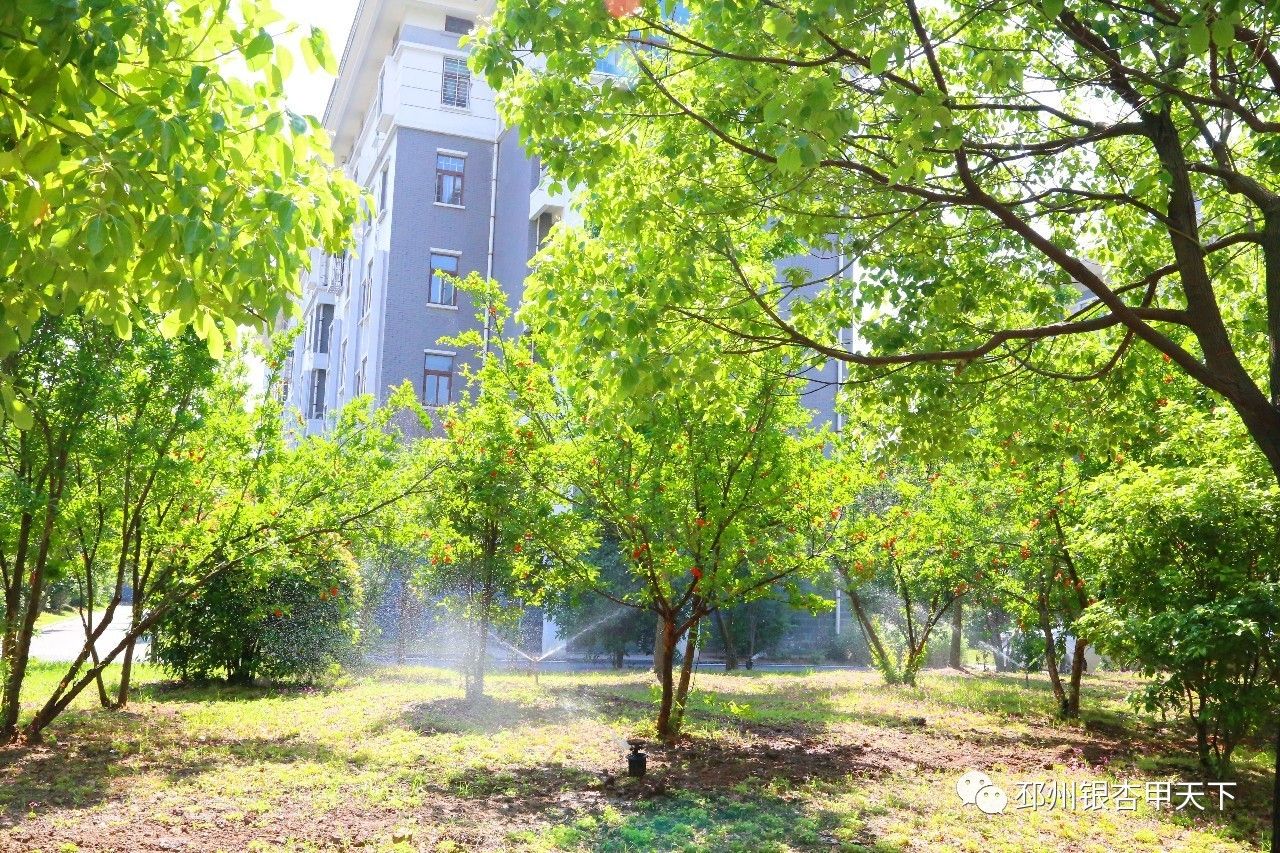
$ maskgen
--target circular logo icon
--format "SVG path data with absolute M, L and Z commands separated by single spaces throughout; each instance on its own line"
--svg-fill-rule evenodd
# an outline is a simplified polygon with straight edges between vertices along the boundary
M 989 784 L 979 790 L 976 799 L 976 804 L 979 810 L 989 815 L 999 814 L 1005 810 L 1008 800 L 1006 793 L 1000 788 L 993 784 Z
M 967 805 L 975 804 L 978 792 L 985 787 L 992 785 L 992 781 L 986 774 L 979 771 L 968 771 L 956 782 L 956 790 L 962 802 Z

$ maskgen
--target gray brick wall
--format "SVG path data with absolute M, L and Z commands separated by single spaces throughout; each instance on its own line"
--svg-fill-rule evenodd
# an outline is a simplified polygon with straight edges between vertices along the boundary
M 424 350 L 456 348 L 440 344 L 438 340 L 476 326 L 476 310 L 467 294 L 459 292 L 457 310 L 434 307 L 427 303 L 432 248 L 460 252 L 458 267 L 460 277 L 474 271 L 484 275 L 487 263 L 490 197 L 493 147 L 490 143 L 437 133 L 403 128 L 398 130 L 390 251 L 387 260 L 385 327 L 377 379 L 379 396 L 385 399 L 388 389 L 408 379 L 421 392 Z M 437 149 L 467 152 L 463 194 L 464 210 L 435 204 L 435 169 Z M 509 191 L 527 197 L 521 182 Z M 455 397 L 461 383 L 455 380 Z
M 523 295 L 525 278 L 529 271 L 528 260 L 532 253 L 530 241 L 529 214 L 530 203 L 528 186 L 532 175 L 536 175 L 535 165 L 520 146 L 518 132 L 514 129 L 505 129 L 499 138 L 497 203 L 495 210 L 495 259 L 493 275 L 501 284 L 513 309 L 519 306 Z

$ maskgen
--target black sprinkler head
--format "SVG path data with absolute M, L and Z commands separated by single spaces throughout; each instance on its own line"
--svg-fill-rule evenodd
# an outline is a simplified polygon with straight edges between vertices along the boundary
M 644 777 L 647 769 L 647 757 L 643 750 L 643 741 L 637 740 L 628 740 L 631 750 L 628 756 L 628 775 L 637 778 Z

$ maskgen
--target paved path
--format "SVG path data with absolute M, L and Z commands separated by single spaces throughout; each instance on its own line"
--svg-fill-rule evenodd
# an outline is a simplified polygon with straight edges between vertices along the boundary
M 38 632 L 32 640 L 30 655 L 33 660 L 64 662 L 76 660 L 83 646 L 84 634 L 79 615 L 73 615 Z M 99 638 L 95 645 L 99 654 L 104 656 L 116 647 L 123 638 L 131 621 L 131 607 L 123 605 L 117 608 L 111 623 Z M 148 645 L 144 642 L 140 642 L 135 651 L 134 660 L 146 660 Z

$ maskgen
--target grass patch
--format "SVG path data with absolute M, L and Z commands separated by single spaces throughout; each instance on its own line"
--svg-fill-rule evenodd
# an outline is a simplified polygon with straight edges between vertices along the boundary
M 1186 731 L 1130 712 L 1124 698 L 1136 684 L 1119 676 L 1089 676 L 1082 721 L 1060 723 L 1045 679 L 926 673 L 916 689 L 890 688 L 863 672 L 697 674 L 686 735 L 676 746 L 650 746 L 650 775 L 642 783 L 624 778 L 626 738 L 649 735 L 657 689 L 648 673 L 591 673 L 491 676 L 487 701 L 467 704 L 455 673 L 430 668 L 391 668 L 363 673 L 326 688 L 267 689 L 169 686 L 157 669 L 143 665 L 134 670 L 141 689 L 126 712 L 103 712 L 91 691 L 53 728 L 48 746 L 0 752 L 0 849 L 340 850 L 358 844 L 373 850 L 628 850 L 1096 851 L 1261 851 L 1267 827 L 1269 753 L 1259 745 L 1243 750 L 1239 798 L 1225 813 L 1026 811 L 987 816 L 959 802 L 953 785 L 965 768 L 981 768 L 1012 795 L 1021 780 L 1075 782 L 1185 778 Z M 25 698 L 32 706 L 61 678 L 62 666 L 41 664 L 34 671 Z
M 77 617 L 77 609 L 68 607 L 56 612 L 44 611 L 37 616 L 35 627 L 36 632 Z

